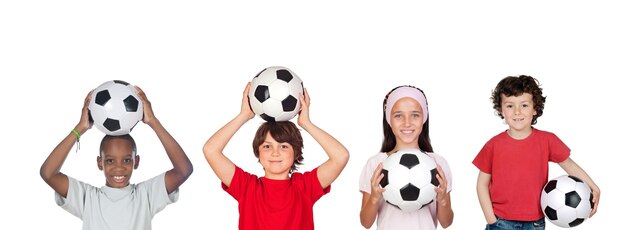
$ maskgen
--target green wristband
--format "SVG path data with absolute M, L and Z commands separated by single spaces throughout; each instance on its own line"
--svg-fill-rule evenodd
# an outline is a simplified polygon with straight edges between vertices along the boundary
M 79 132 L 74 129 L 72 129 L 72 133 L 77 137 L 77 140 L 79 140 L 81 135 L 80 134 Z

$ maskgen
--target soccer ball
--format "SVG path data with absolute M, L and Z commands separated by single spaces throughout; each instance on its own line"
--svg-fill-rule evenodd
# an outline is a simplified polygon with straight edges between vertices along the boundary
M 303 84 L 301 80 L 297 75 L 287 68 L 279 66 L 267 67 L 259 73 L 252 79 L 249 94 L 249 103 L 254 113 L 263 119 L 270 122 L 283 121 L 287 121 L 293 118 L 299 112 L 301 104 L 299 98 L 303 91 Z
M 417 210 L 431 203 L 436 196 L 435 187 L 440 185 L 436 177 L 437 173 L 436 164 L 434 160 L 424 153 L 417 149 L 400 149 L 389 156 L 383 163 L 383 167 L 382 172 L 384 176 L 379 185 L 385 189 L 383 196 L 386 202 L 396 207 L 405 212 L 409 212 Z
M 137 95 L 133 86 L 126 82 L 119 80 L 115 80 L 105 82 L 96 88 L 93 92 L 91 100 L 88 107 L 89 111 L 90 120 L 93 120 L 93 124 L 101 131 L 106 134 L 115 136 L 128 134 L 133 128 L 143 117 L 143 104 Z
M 563 175 L 551 180 L 547 182 L 542 191 L 541 198 L 541 207 L 546 217 L 554 224 L 561 227 L 574 227 L 580 224 L 587 219 L 594 205 L 592 201 L 593 197 L 591 190 L 588 185 L 578 178 L 571 176 Z

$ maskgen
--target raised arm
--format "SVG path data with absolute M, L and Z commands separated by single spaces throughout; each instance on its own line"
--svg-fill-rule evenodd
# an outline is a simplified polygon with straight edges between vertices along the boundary
M 163 126 L 155 116 L 150 102 L 143 91 L 139 87 L 135 87 L 137 93 L 143 104 L 144 111 L 143 122 L 153 129 L 163 146 L 173 166 L 173 168 L 167 171 L 165 175 L 165 183 L 168 194 L 178 189 L 180 185 L 186 181 L 193 171 L 193 167 L 190 161 L 184 151 L 178 143 Z
M 76 131 L 80 135 L 81 135 L 91 128 L 92 124 L 89 120 L 88 107 L 91 97 L 92 91 L 85 98 L 79 123 L 75 126 L 74 130 L 68 133 L 66 137 L 54 148 L 46 160 L 45 160 L 40 169 L 40 175 L 45 182 L 63 197 L 67 197 L 67 195 L 69 184 L 68 177 L 64 174 L 60 172 L 62 166 L 74 144 L 78 140 L 78 136 L 72 132 Z
M 223 154 L 224 148 L 237 131 L 248 121 L 254 117 L 254 114 L 249 105 L 248 98 L 248 93 L 250 89 L 250 83 L 248 83 L 244 91 L 242 100 L 240 113 L 233 119 L 211 136 L 204 145 L 203 150 L 206 159 L 210 166 L 217 176 L 226 186 L 230 186 L 235 170 L 235 164 Z
M 349 154 L 347 149 L 338 141 L 330 135 L 312 123 L 309 117 L 309 111 L 310 99 L 307 91 L 305 88 L 304 93 L 300 98 L 301 104 L 301 110 L 298 117 L 298 124 L 312 136 L 320 145 L 328 155 L 329 159 L 319 166 L 317 170 L 317 175 L 321 185 L 324 188 L 328 187 L 339 175 L 346 165 L 349 159 Z
M 486 220 L 488 224 L 494 224 L 497 220 L 495 214 L 493 210 L 492 202 L 490 197 L 489 188 L 489 184 L 491 180 L 491 174 L 488 174 L 481 171 L 478 176 L 477 183 L 477 192 L 478 198 Z
M 593 197 L 592 201 L 594 205 L 589 217 L 593 216 L 597 211 L 598 206 L 600 197 L 600 190 L 598 186 L 594 182 L 588 174 L 577 164 L 569 157 L 564 161 L 559 163 L 560 167 L 565 170 L 568 175 L 571 175 L 579 178 L 589 185 L 592 191 Z

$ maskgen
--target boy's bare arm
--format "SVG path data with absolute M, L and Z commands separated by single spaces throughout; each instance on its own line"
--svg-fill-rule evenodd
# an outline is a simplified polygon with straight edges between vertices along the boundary
M 328 187 L 339 175 L 346 165 L 349 159 L 349 152 L 342 144 L 329 134 L 311 122 L 309 116 L 309 111 L 310 99 L 307 91 L 305 88 L 304 93 L 300 98 L 301 104 L 301 110 L 298 119 L 298 124 L 312 136 L 320 145 L 328 155 L 329 159 L 319 166 L 317 171 L 317 175 L 321 185 L 324 188 Z
M 234 175 L 236 165 L 226 157 L 223 152 L 224 148 L 237 131 L 250 119 L 254 118 L 254 114 L 251 109 L 248 102 L 248 94 L 250 87 L 250 83 L 248 83 L 244 91 L 242 100 L 240 113 L 232 120 L 220 129 L 209 138 L 203 147 L 203 152 L 207 161 L 217 176 L 225 185 L 230 187 L 230 184 Z
M 593 200 L 594 206 L 591 212 L 589 217 L 593 216 L 597 211 L 598 206 L 600 197 L 600 189 L 586 172 L 576 163 L 569 157 L 558 165 L 565 170 L 568 175 L 571 175 L 579 178 L 589 185 L 592 191 L 593 196 Z
M 492 202 L 490 196 L 489 189 L 489 185 L 491 178 L 491 174 L 488 174 L 481 171 L 478 176 L 477 185 L 477 192 L 478 198 L 486 220 L 488 224 L 494 224 L 497 220 L 495 214 L 493 210 Z
M 136 87 L 138 95 L 142 101 L 144 108 L 144 113 L 143 122 L 150 126 L 155 132 L 163 146 L 173 166 L 173 168 L 167 171 L 165 175 L 165 183 L 168 194 L 176 190 L 180 185 L 186 181 L 193 171 L 193 166 L 184 151 L 178 143 L 163 126 L 155 116 L 151 107 L 151 103 L 147 98 L 144 92 L 138 87 Z
M 74 144 L 78 140 L 78 136 L 71 131 L 53 150 L 40 168 L 40 175 L 45 182 L 59 194 L 64 197 L 67 197 L 69 186 L 69 181 L 67 176 L 59 171 L 62 166 Z M 91 96 L 91 91 L 85 99 L 81 114 L 80 122 L 73 129 L 81 135 L 85 133 L 89 128 L 90 130 L 92 124 L 89 122 L 88 107 Z

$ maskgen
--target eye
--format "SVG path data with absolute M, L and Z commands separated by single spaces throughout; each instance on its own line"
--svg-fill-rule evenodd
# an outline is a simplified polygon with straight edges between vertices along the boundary
M 506 107 L 504 108 L 512 108 L 513 106 L 509 104 L 504 106 Z
M 270 147 L 270 145 L 266 144 L 261 145 L 261 148 L 264 149 L 269 149 Z
M 522 107 L 526 108 L 531 106 L 528 104 L 524 104 L 523 103 Z
M 123 162 L 124 164 L 128 164 L 132 163 L 132 159 L 128 158 L 126 159 L 124 159 Z
M 106 159 L 105 162 L 107 164 L 113 164 L 114 162 L 114 160 L 110 159 Z
M 291 146 L 284 144 L 286 145 L 281 145 L 281 148 L 284 149 L 289 149 L 290 147 Z
M 393 117 L 396 118 L 401 118 L 401 114 L 394 114 Z
M 416 113 L 413 113 L 412 116 L 413 118 L 417 118 L 420 117 L 420 114 Z

